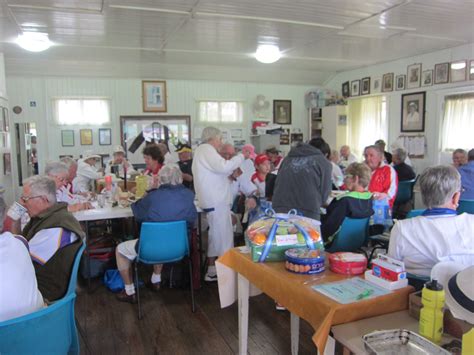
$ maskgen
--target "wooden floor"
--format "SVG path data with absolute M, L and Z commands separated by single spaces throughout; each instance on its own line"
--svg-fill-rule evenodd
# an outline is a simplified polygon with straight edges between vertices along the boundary
M 191 312 L 190 291 L 181 289 L 162 289 L 158 294 L 143 288 L 141 292 L 144 316 L 140 322 L 137 318 L 137 305 L 118 302 L 114 295 L 96 281 L 97 290 L 92 293 L 87 293 L 85 288 L 79 289 L 76 304 L 76 317 L 79 323 L 82 354 L 238 354 L 238 317 L 236 304 L 225 309 L 220 309 L 217 285 L 204 283 L 202 288 L 196 292 L 196 314 Z M 250 311 L 248 348 L 250 354 L 290 354 L 290 316 L 288 311 L 280 312 L 276 311 L 272 300 L 263 294 L 250 299 Z M 301 320 L 299 354 L 314 354 L 317 350 L 311 340 L 313 331 L 309 324 Z

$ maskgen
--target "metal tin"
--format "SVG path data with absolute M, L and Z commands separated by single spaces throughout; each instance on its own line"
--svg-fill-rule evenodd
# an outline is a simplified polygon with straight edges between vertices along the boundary
M 303 274 L 313 274 L 322 272 L 326 269 L 324 265 L 325 261 L 324 257 L 321 255 L 321 251 L 317 249 L 313 250 L 306 248 L 293 248 L 285 251 L 286 258 L 287 260 L 285 264 L 286 269 L 292 272 Z
M 391 329 L 393 330 L 376 331 L 363 336 L 363 340 L 365 348 L 370 355 L 391 355 L 395 354 L 400 355 L 405 354 L 410 355 L 414 354 L 447 355 L 451 353 L 417 334 L 411 331 L 403 329 Z

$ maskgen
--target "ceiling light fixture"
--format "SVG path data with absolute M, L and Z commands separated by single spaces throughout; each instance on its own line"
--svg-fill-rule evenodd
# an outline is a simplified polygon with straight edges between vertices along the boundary
M 464 69 L 466 67 L 466 63 L 464 62 L 456 62 L 451 64 L 451 68 L 455 70 Z
M 273 63 L 277 61 L 281 58 L 281 53 L 278 46 L 273 44 L 260 44 L 257 49 L 256 54 L 255 52 L 255 57 L 259 62 L 267 64 Z
M 16 41 L 17 44 L 24 49 L 33 52 L 40 52 L 49 49 L 53 43 L 49 39 L 47 33 L 33 32 L 24 32 L 19 35 Z

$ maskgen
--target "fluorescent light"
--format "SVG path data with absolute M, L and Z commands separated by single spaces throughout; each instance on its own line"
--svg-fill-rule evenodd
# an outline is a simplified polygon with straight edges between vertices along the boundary
M 455 70 L 464 69 L 466 66 L 466 62 L 456 62 L 451 64 L 451 68 Z
M 277 45 L 269 44 L 262 44 L 260 45 L 259 45 L 255 54 L 255 57 L 259 62 L 267 64 L 273 63 L 277 61 L 281 58 L 281 54 L 278 46 Z
M 49 39 L 47 33 L 31 32 L 24 32 L 18 36 L 16 43 L 21 47 L 26 50 L 34 52 L 40 52 L 48 49 L 53 43 Z

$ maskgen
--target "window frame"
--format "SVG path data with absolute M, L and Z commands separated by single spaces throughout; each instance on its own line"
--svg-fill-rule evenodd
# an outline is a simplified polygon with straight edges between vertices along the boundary
M 112 121 L 111 104 L 111 98 L 104 96 L 58 96 L 51 99 L 52 117 L 54 124 L 58 126 L 86 126 L 90 125 L 95 126 L 99 126 L 110 125 Z M 107 121 L 96 123 L 93 121 L 69 123 L 60 122 L 59 114 L 58 109 L 58 103 L 62 100 L 81 100 L 81 107 L 83 101 L 94 100 L 103 101 L 107 103 L 107 108 L 108 114 Z M 84 117 L 82 112 L 82 118 Z
M 236 125 L 241 126 L 245 121 L 245 101 L 236 99 L 200 99 L 196 101 L 197 113 L 197 122 L 201 124 L 206 124 L 225 125 L 229 126 Z M 223 121 L 222 118 L 220 106 L 221 103 L 235 103 L 240 106 L 240 120 L 233 122 Z M 201 103 L 208 103 L 210 102 L 217 102 L 219 105 L 219 116 L 217 121 L 201 120 Z

